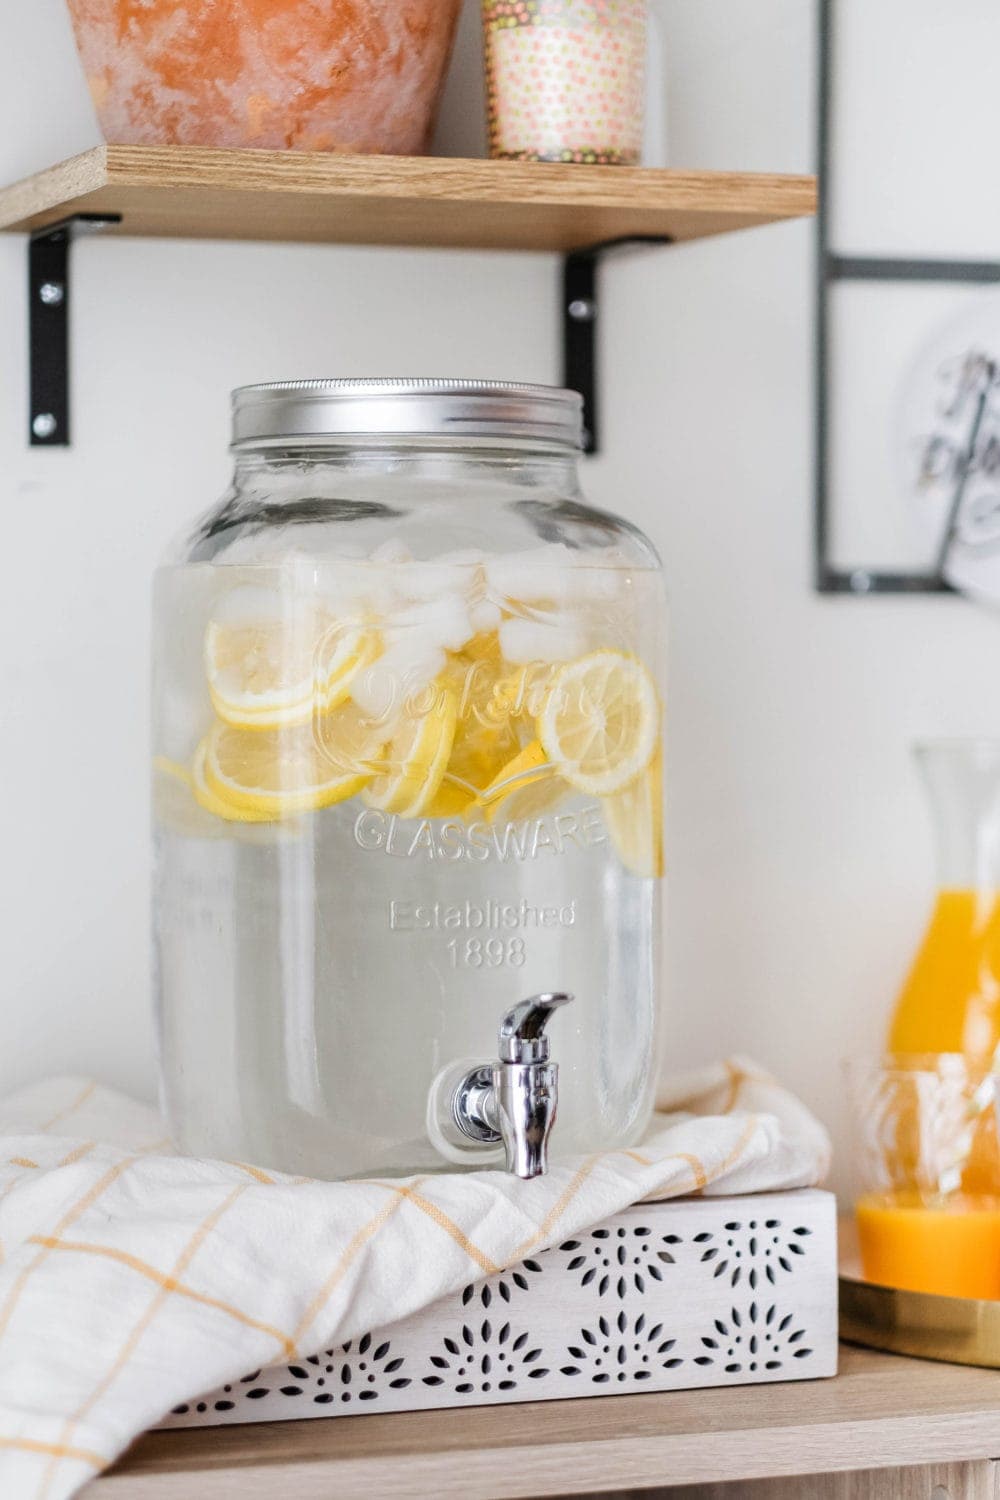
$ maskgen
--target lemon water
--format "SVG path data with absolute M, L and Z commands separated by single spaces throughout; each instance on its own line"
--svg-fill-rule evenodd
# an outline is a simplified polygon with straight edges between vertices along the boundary
M 663 642 L 649 631 L 659 616 L 658 576 L 629 568 L 568 568 L 563 549 L 547 547 L 534 558 L 370 559 L 280 567 L 191 565 L 161 569 L 156 589 L 155 841 L 156 978 L 164 1101 L 181 1149 L 324 1177 L 490 1165 L 498 1156 L 458 1154 L 442 1139 L 434 1082 L 457 1063 L 495 1058 L 499 1018 L 515 1002 L 538 991 L 569 990 L 576 1000 L 548 1026 L 561 1080 L 553 1156 L 633 1143 L 644 1126 L 654 1085 L 661 852 L 659 748 Z M 594 734 L 617 735 L 615 755 L 587 761 Z M 560 717 L 556 685 L 577 679 L 583 684 Z

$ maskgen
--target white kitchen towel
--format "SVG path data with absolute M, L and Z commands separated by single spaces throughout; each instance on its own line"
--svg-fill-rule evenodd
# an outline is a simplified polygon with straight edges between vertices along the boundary
M 404 1317 L 450 1292 L 603 1220 L 636 1201 L 700 1193 L 729 1194 L 815 1185 L 826 1174 L 829 1146 L 824 1130 L 795 1098 L 748 1062 L 735 1059 L 664 1087 L 652 1125 L 642 1145 L 558 1163 L 545 1178 L 525 1183 L 499 1172 L 331 1183 L 279 1175 L 252 1165 L 174 1156 L 157 1113 L 88 1080 L 62 1078 L 39 1083 L 0 1103 L 0 1492 L 4 1500 L 65 1500 L 175 1405 L 262 1366 L 298 1359 Z

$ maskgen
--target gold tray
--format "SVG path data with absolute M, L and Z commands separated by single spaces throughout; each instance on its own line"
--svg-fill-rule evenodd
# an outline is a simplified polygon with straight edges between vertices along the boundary
M 1000 1369 L 1000 1301 L 987 1301 L 900 1290 L 865 1281 L 860 1270 L 853 1219 L 844 1220 L 840 1224 L 839 1317 L 840 1338 L 848 1342 L 895 1353 L 954 1363 Z

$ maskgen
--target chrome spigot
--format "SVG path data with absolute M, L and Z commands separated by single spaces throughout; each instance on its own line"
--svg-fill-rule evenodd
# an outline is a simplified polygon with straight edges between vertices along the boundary
M 452 1095 L 452 1115 L 462 1137 L 487 1145 L 502 1141 L 506 1155 L 506 1170 L 526 1180 L 547 1172 L 547 1148 L 558 1104 L 558 1064 L 549 1061 L 550 1041 L 543 1031 L 553 1011 L 574 999 L 569 993 L 541 994 L 516 1005 L 502 1017 L 499 1030 L 499 1061 L 472 1068 L 461 1078 Z

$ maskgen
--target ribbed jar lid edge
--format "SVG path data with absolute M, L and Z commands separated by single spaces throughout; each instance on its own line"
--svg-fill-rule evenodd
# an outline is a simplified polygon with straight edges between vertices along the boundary
M 535 442 L 577 449 L 582 446 L 582 399 L 577 392 L 532 383 L 479 379 L 379 377 L 286 380 L 244 386 L 232 391 L 233 447 L 332 440 L 412 437 Z

